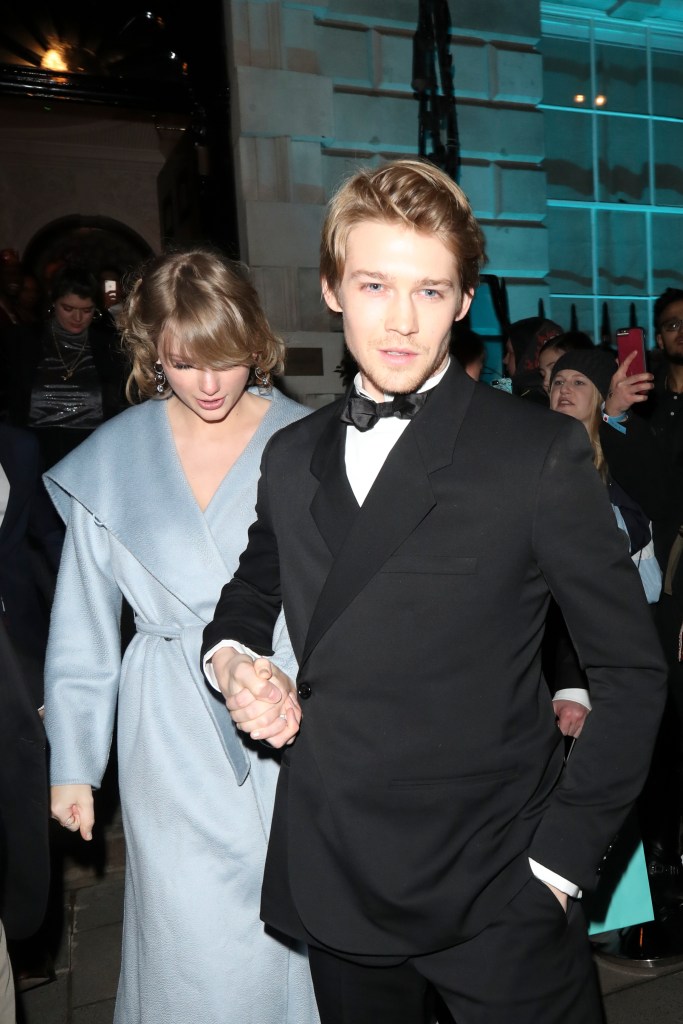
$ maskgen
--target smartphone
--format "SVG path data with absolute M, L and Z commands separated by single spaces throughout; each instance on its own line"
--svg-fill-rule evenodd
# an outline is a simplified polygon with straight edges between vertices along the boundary
M 642 328 L 632 327 L 616 330 L 618 361 L 620 366 L 632 352 L 636 352 L 636 356 L 631 363 L 628 370 L 629 376 L 646 372 L 644 332 Z

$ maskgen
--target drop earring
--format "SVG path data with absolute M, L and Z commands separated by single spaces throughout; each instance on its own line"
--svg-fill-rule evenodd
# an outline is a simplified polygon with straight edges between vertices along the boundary
M 167 379 L 161 363 L 157 362 L 153 366 L 155 378 L 155 384 L 157 393 L 162 394 L 165 390 L 167 386 Z
M 254 376 L 260 394 L 268 394 L 272 388 L 272 383 L 269 372 L 256 365 L 254 369 Z

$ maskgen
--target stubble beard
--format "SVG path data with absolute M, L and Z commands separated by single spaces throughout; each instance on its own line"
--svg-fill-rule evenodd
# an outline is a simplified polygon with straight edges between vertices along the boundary
M 431 364 L 411 372 L 398 368 L 394 371 L 387 369 L 381 374 L 365 368 L 354 355 L 362 376 L 374 388 L 384 394 L 397 395 L 417 392 L 426 382 L 440 370 L 446 362 L 449 350 L 448 343 L 437 354 Z

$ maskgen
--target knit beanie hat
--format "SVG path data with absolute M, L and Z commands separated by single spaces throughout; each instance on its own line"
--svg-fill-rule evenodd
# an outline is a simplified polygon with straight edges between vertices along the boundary
M 592 382 L 600 393 L 604 400 L 607 396 L 611 379 L 618 367 L 615 357 L 605 350 L 596 348 L 584 350 L 573 350 L 562 355 L 553 366 L 551 376 L 551 385 L 557 374 L 562 371 L 573 370 L 582 374 Z

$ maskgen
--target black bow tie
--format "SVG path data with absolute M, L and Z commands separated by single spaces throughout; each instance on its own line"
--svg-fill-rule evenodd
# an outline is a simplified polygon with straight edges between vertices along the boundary
M 402 394 L 397 395 L 390 401 L 378 403 L 353 391 L 349 396 L 340 416 L 342 422 L 354 426 L 362 432 L 372 429 L 380 418 L 395 417 L 402 419 L 412 419 L 427 399 L 429 392 Z

